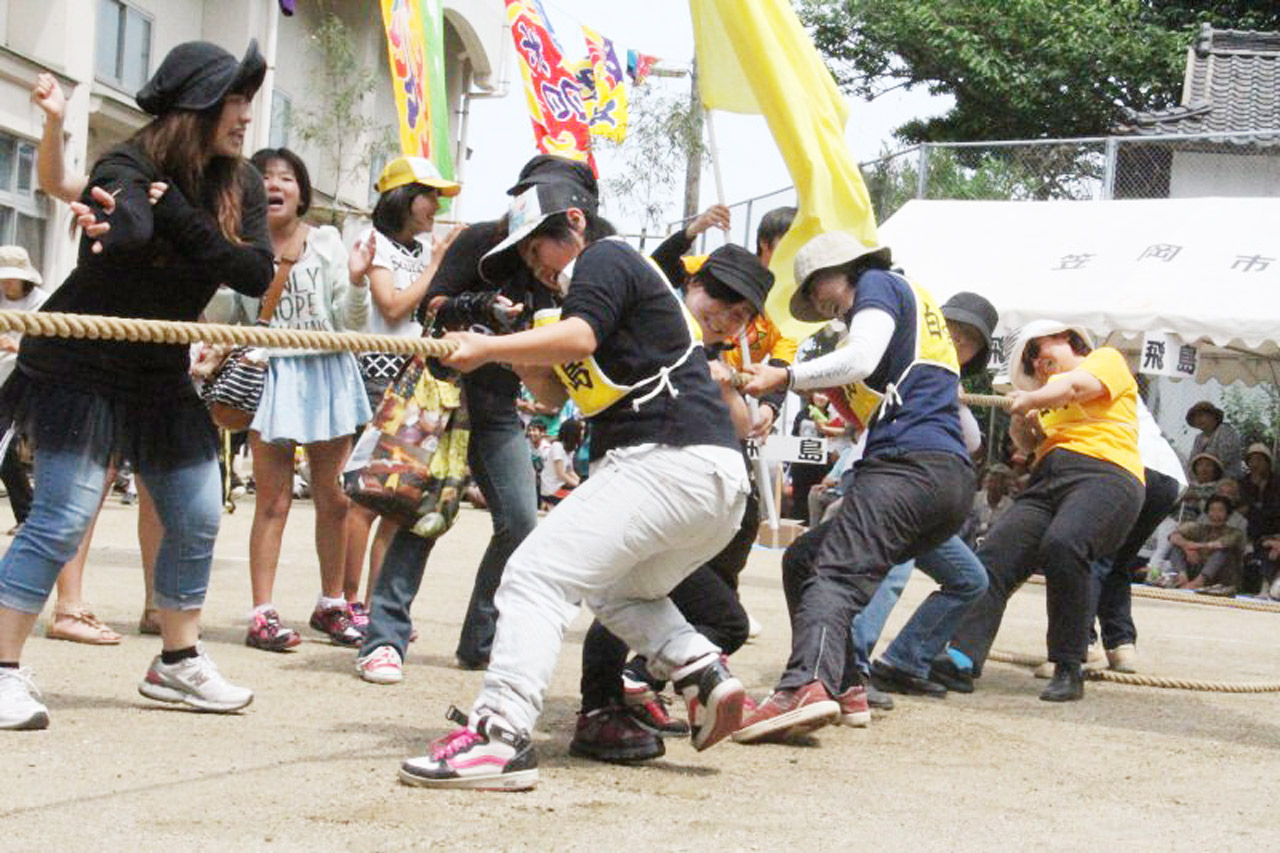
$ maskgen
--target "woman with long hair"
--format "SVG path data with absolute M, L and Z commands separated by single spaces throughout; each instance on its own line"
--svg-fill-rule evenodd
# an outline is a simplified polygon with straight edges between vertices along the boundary
M 49 719 L 29 670 L 18 667 L 25 640 L 63 564 L 74 555 L 98 504 L 111 462 L 128 459 L 149 487 L 164 529 L 155 567 L 155 595 L 163 643 L 138 688 L 145 697 L 207 711 L 232 712 L 251 703 L 252 690 L 230 684 L 199 645 L 200 620 L 221 513 L 216 432 L 189 378 L 189 348 L 180 344 L 28 337 L 22 342 L 16 371 L 0 392 L 0 410 L 35 443 L 35 491 L 31 515 L 0 563 L 0 728 L 27 729 L 47 727 Z M 74 207 L 85 230 L 76 268 L 41 310 L 193 322 L 222 281 L 251 296 L 263 294 L 272 278 L 272 252 L 265 221 L 266 206 L 261 178 L 240 156 L 252 101 L 267 67 L 253 42 L 241 61 L 211 43 L 191 42 L 175 46 L 137 96 L 138 105 L 156 118 L 128 141 L 107 153 L 91 170 L 88 196 Z M 152 204 L 152 182 L 168 185 Z
M 351 646 L 361 639 L 343 594 L 346 521 L 349 503 L 338 482 L 357 427 L 372 416 L 354 355 L 342 352 L 270 351 L 263 394 L 249 432 L 256 500 L 250 543 L 250 571 L 254 607 L 245 641 L 250 647 L 283 652 L 302 641 L 297 632 L 283 625 L 272 599 L 283 534 L 292 501 L 295 447 L 302 445 L 309 465 L 312 497 L 315 504 L 315 543 L 321 577 L 320 597 L 310 619 L 311 627 L 329 636 L 335 644 Z M 288 148 L 258 150 L 251 160 L 263 176 L 270 236 L 276 257 L 296 259 L 269 325 L 275 327 L 327 331 L 364 329 L 368 313 L 369 297 L 364 275 L 349 276 L 347 249 L 333 226 L 312 227 L 302 219 L 311 205 L 311 182 L 304 162 Z M 258 317 L 257 300 L 239 297 L 245 317 Z

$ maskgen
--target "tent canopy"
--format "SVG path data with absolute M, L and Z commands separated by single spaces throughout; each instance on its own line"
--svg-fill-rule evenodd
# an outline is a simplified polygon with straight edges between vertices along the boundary
M 959 291 L 974 291 L 990 299 L 1001 313 L 1000 335 L 1034 319 L 1049 318 L 1086 327 L 1097 338 L 1136 353 L 1146 332 L 1171 333 L 1200 347 L 1199 380 L 1279 382 L 1280 374 L 1280 198 L 1197 198 L 1111 201 L 910 201 L 880 227 L 881 241 L 892 248 L 895 263 L 940 301 Z

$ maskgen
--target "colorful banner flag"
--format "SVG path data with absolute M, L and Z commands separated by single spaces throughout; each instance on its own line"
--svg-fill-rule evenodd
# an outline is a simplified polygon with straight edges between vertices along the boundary
M 628 117 L 628 103 L 624 77 L 613 42 L 589 27 L 582 26 L 586 41 L 591 72 L 591 104 L 589 125 L 591 134 L 605 137 L 622 144 L 626 135 Z
M 404 154 L 430 159 L 444 177 L 452 179 L 454 172 L 445 85 L 442 6 L 441 0 L 380 0 L 388 47 L 388 55 L 400 126 L 401 149 Z
M 660 61 L 659 57 L 643 54 L 633 50 L 627 50 L 627 74 L 633 85 L 639 86 L 650 73 L 655 65 Z
M 796 219 L 770 261 L 776 280 L 766 305 L 769 316 L 787 337 L 808 337 L 818 326 L 798 322 L 789 314 L 789 300 L 796 288 L 791 269 L 796 251 L 811 238 L 826 231 L 844 230 L 869 245 L 877 243 L 876 224 L 867 189 L 844 137 L 848 106 L 788 0 L 691 0 L 700 93 L 705 108 L 764 115 L 796 188 L 799 208 Z
M 536 144 L 540 151 L 590 163 L 594 172 L 595 166 L 590 149 L 589 114 L 583 101 L 581 86 L 574 72 L 564 60 L 558 44 L 549 32 L 536 0 L 505 0 L 507 16 L 524 80 L 527 103 L 533 125 Z

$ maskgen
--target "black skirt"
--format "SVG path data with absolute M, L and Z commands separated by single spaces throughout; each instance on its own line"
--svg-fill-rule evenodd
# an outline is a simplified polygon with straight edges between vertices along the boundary
M 219 445 L 217 431 L 190 380 L 158 390 L 147 399 L 118 397 L 27 374 L 20 364 L 0 390 L 0 418 L 34 443 L 36 448 L 60 452 L 81 452 L 118 462 L 130 461 L 137 470 L 170 470 L 216 459 Z

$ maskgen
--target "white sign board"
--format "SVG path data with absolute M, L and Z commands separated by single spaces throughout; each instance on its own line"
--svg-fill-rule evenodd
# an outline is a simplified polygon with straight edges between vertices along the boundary
M 1194 345 L 1183 344 L 1181 338 L 1175 334 L 1155 332 L 1145 332 L 1138 362 L 1139 372 L 1144 374 L 1180 378 L 1194 378 L 1198 367 L 1198 351 Z
M 747 451 L 749 458 L 754 459 L 760 456 L 768 463 L 790 462 L 820 464 L 825 463 L 827 456 L 827 438 L 790 436 L 774 434 L 769 436 L 762 450 L 758 440 L 747 441 Z

